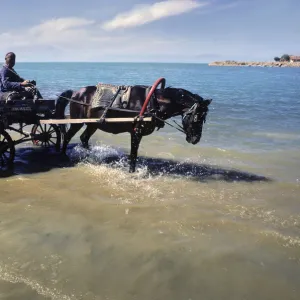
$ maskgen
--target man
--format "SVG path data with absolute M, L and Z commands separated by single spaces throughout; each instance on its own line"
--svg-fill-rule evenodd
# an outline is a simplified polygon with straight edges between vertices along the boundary
M 12 52 L 8 52 L 5 57 L 5 63 L 0 71 L 0 98 L 5 100 L 20 99 L 36 99 L 43 98 L 39 92 L 35 87 L 35 82 L 33 81 L 25 80 L 19 76 L 13 68 L 16 60 L 16 55 Z

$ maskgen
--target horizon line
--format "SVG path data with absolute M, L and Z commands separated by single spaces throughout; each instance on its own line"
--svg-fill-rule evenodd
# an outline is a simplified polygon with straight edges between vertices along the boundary
M 15 64 L 20 63 L 144 63 L 163 64 L 207 64 L 210 62 L 165 62 L 161 61 L 163 62 L 141 61 L 19 61 Z

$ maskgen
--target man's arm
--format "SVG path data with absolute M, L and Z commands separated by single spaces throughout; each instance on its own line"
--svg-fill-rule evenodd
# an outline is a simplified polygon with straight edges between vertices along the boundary
M 24 79 L 19 76 L 18 79 L 17 83 L 18 82 L 24 82 L 26 80 Z
M 4 89 L 9 90 L 21 90 L 21 82 L 16 82 L 10 81 L 10 77 L 9 70 L 6 68 L 2 68 L 0 72 L 0 79 L 2 83 Z
M 17 77 L 16 80 L 18 82 L 23 82 L 26 80 L 18 75 L 20 74 L 15 73 L 16 77 Z

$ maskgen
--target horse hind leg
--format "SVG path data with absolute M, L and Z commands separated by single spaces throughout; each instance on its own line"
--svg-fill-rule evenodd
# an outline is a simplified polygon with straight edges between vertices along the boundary
M 71 124 L 70 128 L 69 129 L 64 136 L 63 146 L 62 149 L 62 153 L 65 154 L 66 154 L 67 147 L 69 143 L 76 133 L 82 128 L 83 124 Z
M 80 137 L 81 143 L 82 141 L 82 146 L 87 149 L 89 148 L 89 144 L 88 143 L 91 136 L 95 133 L 98 128 L 98 125 L 96 124 L 87 124 L 87 126 L 86 128 Z

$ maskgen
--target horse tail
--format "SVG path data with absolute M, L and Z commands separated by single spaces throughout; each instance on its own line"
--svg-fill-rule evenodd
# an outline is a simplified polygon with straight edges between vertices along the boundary
M 55 115 L 54 115 L 56 119 L 64 119 L 65 117 L 65 110 L 69 102 L 68 98 L 69 99 L 71 99 L 73 95 L 73 90 L 65 90 L 58 98 L 56 104 L 55 111 Z M 67 133 L 66 132 L 66 125 L 62 124 L 64 125 L 60 125 L 60 128 L 63 134 Z

